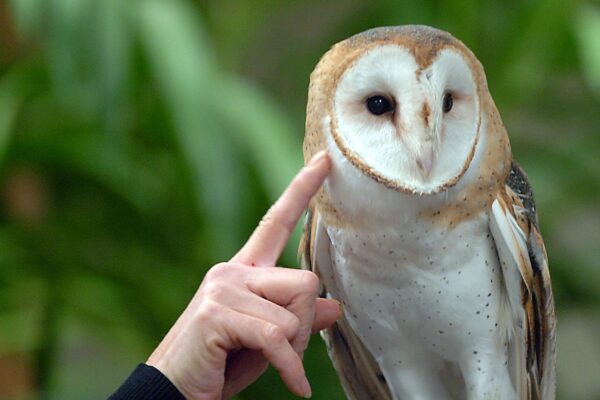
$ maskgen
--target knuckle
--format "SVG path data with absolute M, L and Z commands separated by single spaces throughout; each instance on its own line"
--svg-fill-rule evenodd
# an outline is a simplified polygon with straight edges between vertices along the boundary
M 263 334 L 267 344 L 275 344 L 283 342 L 286 338 L 282 329 L 278 326 L 273 324 L 267 323 L 263 329 Z
M 318 277 L 314 272 L 310 271 L 302 270 L 302 284 L 306 289 L 306 290 L 316 294 L 317 294 L 319 290 L 320 282 Z
M 245 274 L 240 265 L 229 263 L 220 263 L 212 267 L 207 273 L 201 285 L 200 290 L 203 297 L 214 300 L 226 303 L 231 296 L 232 292 L 235 291 L 239 281 L 240 281 L 244 278 Z
M 225 263 L 219 263 L 210 268 L 209 271 L 206 273 L 205 280 L 210 281 L 220 280 L 229 275 L 232 269 L 232 265 Z
M 289 339 L 295 336 L 298 331 L 300 327 L 301 323 L 300 319 L 294 314 L 290 312 L 288 312 L 286 318 L 285 317 L 286 321 L 283 324 L 286 333 L 286 337 Z
M 205 298 L 216 301 L 225 300 L 230 296 L 228 295 L 229 289 L 227 283 L 220 281 L 214 282 L 208 282 L 205 286 L 203 292 Z
M 223 306 L 216 302 L 211 300 L 204 300 L 200 305 L 197 310 L 195 314 L 195 322 L 202 327 L 206 326 L 208 322 L 218 318 L 223 309 Z
M 306 346 L 307 345 L 310 338 L 310 329 L 303 329 L 303 330 L 299 332 L 296 336 L 296 340 L 297 340 L 301 343 L 303 347 L 302 350 L 305 350 Z
M 219 354 L 215 354 L 218 350 L 222 348 L 223 344 L 223 339 L 216 331 L 212 331 L 205 334 L 203 340 L 207 350 L 213 358 L 217 358 Z

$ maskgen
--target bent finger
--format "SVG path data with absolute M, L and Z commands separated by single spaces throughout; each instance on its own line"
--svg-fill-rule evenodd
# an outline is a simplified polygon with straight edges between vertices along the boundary
M 230 291 L 228 298 L 223 300 L 224 304 L 236 311 L 278 326 L 283 330 L 286 337 L 289 340 L 296 336 L 301 323 L 299 318 L 292 312 L 284 307 L 271 301 L 267 298 L 262 297 L 250 292 Z
M 275 325 L 262 320 L 229 310 L 230 316 L 227 321 L 228 336 L 232 338 L 232 344 L 255 350 L 260 350 L 266 358 L 279 373 L 282 379 L 291 392 L 299 396 L 307 397 L 311 394 L 310 387 L 301 360 L 286 338 L 282 329 Z
M 254 293 L 286 308 L 291 303 L 299 296 L 306 293 L 316 298 L 319 288 L 319 281 L 317 276 L 311 271 L 285 267 L 279 267 L 271 269 L 251 269 L 251 272 L 245 276 L 245 284 L 248 289 Z
M 276 303 L 284 307 L 298 318 L 297 333 L 292 340 L 291 344 L 298 354 L 302 354 L 308 343 L 315 314 L 315 303 L 319 288 L 319 281 L 317 276 L 309 271 L 284 268 L 255 270 L 246 284 L 249 289 L 258 295 Z

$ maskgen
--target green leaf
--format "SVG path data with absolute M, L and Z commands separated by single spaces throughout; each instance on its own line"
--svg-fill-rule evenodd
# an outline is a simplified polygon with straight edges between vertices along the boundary
M 294 130 L 292 124 L 286 116 L 285 110 L 277 105 L 255 87 L 240 79 L 231 77 L 223 82 L 222 91 L 235 100 L 238 105 L 233 111 L 228 103 L 216 102 L 217 110 L 224 122 L 231 128 L 231 132 L 243 148 L 247 149 L 252 162 L 256 164 L 271 198 L 275 200 L 294 175 L 296 171 L 302 164 L 301 141 L 303 126 Z
M 129 75 L 131 48 L 130 32 L 128 28 L 126 14 L 129 9 L 129 3 L 121 0 L 107 0 L 96 4 L 99 9 L 98 22 L 99 26 L 98 33 L 99 50 L 95 55 L 99 78 L 95 79 L 98 92 L 102 93 L 102 101 L 104 129 L 107 134 L 112 135 L 115 140 L 123 141 L 125 133 L 125 122 L 127 110 L 127 93 L 130 88 Z
M 22 93 L 20 82 L 20 70 L 16 70 L 11 73 L 4 76 L 0 81 L 0 166 L 2 162 L 12 135 L 12 126 L 24 97 L 26 93 Z
M 20 31 L 28 35 L 39 33 L 40 27 L 44 25 L 42 22 L 47 11 L 50 3 L 44 0 L 9 0 L 12 12 L 14 16 L 17 27 Z
M 579 52 L 584 73 L 591 87 L 595 90 L 597 94 L 600 94 L 600 7 L 589 5 L 582 5 L 579 9 L 575 16 L 574 25 L 576 35 L 579 48 Z
M 302 164 L 302 146 L 300 140 L 302 128 L 297 129 L 298 134 L 294 134 L 294 130 L 283 109 L 272 101 L 255 87 L 240 79 L 230 77 L 223 82 L 221 90 L 236 101 L 237 105 L 233 111 L 228 102 L 218 102 L 216 111 L 224 121 L 239 146 L 244 149 L 252 164 L 255 165 L 271 201 L 275 201 Z M 288 264 L 295 259 L 300 230 L 296 229 L 284 252 L 283 257 Z
M 179 147 L 190 172 L 198 210 L 203 210 L 208 221 L 207 236 L 215 240 L 211 244 L 212 249 L 219 257 L 228 257 L 233 253 L 240 240 L 227 223 L 239 210 L 238 203 L 241 198 L 240 185 L 236 183 L 236 170 L 240 168 L 225 135 L 225 129 L 215 115 L 213 101 L 225 101 L 226 97 L 221 97 L 221 76 L 218 72 L 199 20 L 193 18 L 194 10 L 185 3 L 177 1 L 164 2 L 149 0 L 139 3 L 136 15 L 141 40 L 148 54 L 153 72 L 165 99 L 173 120 Z
M 105 189 L 116 194 L 143 214 L 147 214 L 155 210 L 162 203 L 169 185 L 162 181 L 163 177 L 141 157 L 135 155 L 133 148 L 127 148 L 119 145 L 109 137 L 93 134 L 71 134 L 59 141 L 53 136 L 42 136 L 29 139 L 20 149 L 23 153 L 23 159 L 35 159 L 49 162 L 66 170 L 80 174 L 88 179 L 92 179 L 103 185 Z

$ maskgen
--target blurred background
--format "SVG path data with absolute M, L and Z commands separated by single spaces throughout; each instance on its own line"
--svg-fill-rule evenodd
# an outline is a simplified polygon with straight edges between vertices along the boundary
M 143 362 L 186 305 L 209 266 L 232 255 L 302 163 L 301 158 L 308 76 L 322 54 L 335 42 L 374 26 L 414 23 L 429 24 L 452 32 L 476 53 L 486 68 L 490 88 L 509 131 L 515 154 L 528 173 L 536 192 L 542 229 L 548 249 L 559 318 L 558 387 L 560 399 L 600 399 L 600 124 L 600 4 L 586 1 L 531 0 L 507 3 L 501 0 L 395 1 L 167 0 L 0 0 L 0 399 L 102 399 L 116 389 L 138 362 Z M 315 399 L 343 399 L 342 391 L 319 338 L 314 339 L 305 359 Z M 238 399 L 292 399 L 272 370 Z M 296 265 L 297 233 L 280 264 Z

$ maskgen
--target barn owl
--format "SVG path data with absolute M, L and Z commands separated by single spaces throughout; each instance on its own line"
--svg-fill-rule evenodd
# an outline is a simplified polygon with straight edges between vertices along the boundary
M 328 150 L 332 161 L 331 173 L 309 206 L 300 248 L 302 265 L 318 273 L 326 295 L 341 300 L 344 316 L 323 335 L 345 391 L 349 399 L 553 399 L 555 395 L 555 313 L 546 253 L 539 229 L 533 195 L 525 174 L 512 157 L 508 136 L 487 87 L 483 66 L 463 43 L 447 33 L 427 26 L 382 27 L 360 33 L 335 45 L 322 58 L 310 77 L 304 155 L 307 162 L 317 151 Z

